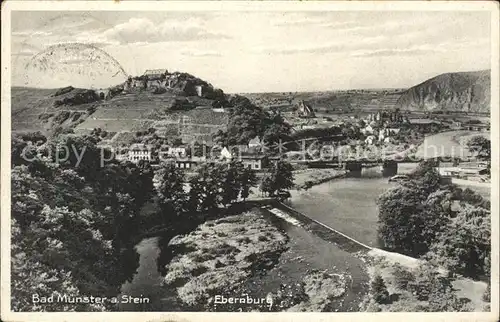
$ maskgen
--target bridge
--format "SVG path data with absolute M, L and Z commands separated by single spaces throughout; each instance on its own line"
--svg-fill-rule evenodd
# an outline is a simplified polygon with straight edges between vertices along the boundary
M 311 168 L 342 168 L 347 171 L 353 174 L 359 173 L 360 174 L 363 168 L 371 168 L 377 166 L 381 166 L 383 176 L 392 176 L 397 174 L 398 170 L 398 163 L 404 161 L 389 160 L 377 159 L 379 160 L 357 159 L 355 160 L 346 160 L 340 161 L 336 160 L 326 161 L 319 160 L 291 161 L 291 163 L 299 164 L 303 164 Z M 419 162 L 417 161 L 411 161 L 414 162 Z

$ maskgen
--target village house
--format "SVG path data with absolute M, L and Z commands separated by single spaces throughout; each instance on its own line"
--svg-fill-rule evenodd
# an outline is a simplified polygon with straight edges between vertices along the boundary
M 467 130 L 474 131 L 488 131 L 490 130 L 490 126 L 487 124 L 469 124 L 471 125 L 466 125 Z
M 152 152 L 150 148 L 143 144 L 135 144 L 130 147 L 130 148 L 128 152 L 128 160 L 135 163 L 139 162 L 140 160 L 151 161 L 152 159 Z
M 371 145 L 376 141 L 376 137 L 373 135 L 368 135 L 370 136 L 366 137 L 365 142 L 367 145 Z
M 269 158 L 264 155 L 260 153 L 255 153 L 246 149 L 240 150 L 241 147 L 236 146 L 231 148 L 231 150 L 226 147 L 222 148 L 213 158 L 225 162 L 229 162 L 233 160 L 241 161 L 244 167 L 249 169 L 256 170 L 261 170 L 265 168 L 269 165 Z
M 453 129 L 457 130 L 462 128 L 462 122 L 460 121 L 453 121 L 451 124 L 450 128 Z
M 185 158 L 187 155 L 187 148 L 183 146 L 178 146 L 180 147 L 169 147 L 167 151 L 166 152 L 166 156 L 174 158 Z
M 371 125 L 367 125 L 367 126 L 359 131 L 365 135 L 372 134 L 374 133 L 374 129 Z
M 378 134 L 378 140 L 380 141 L 384 141 L 384 140 L 386 137 L 386 133 L 385 129 L 381 129 Z
M 248 146 L 251 149 L 260 148 L 262 147 L 262 143 L 259 137 L 257 136 L 255 137 L 249 141 Z
M 166 69 L 149 69 L 144 72 L 143 76 L 148 76 L 146 77 L 150 80 L 156 80 L 160 79 L 165 78 L 168 73 L 168 70 Z
M 196 166 L 199 162 L 196 161 L 191 159 L 176 159 L 171 161 L 170 161 L 171 163 L 172 161 L 176 168 L 181 169 L 190 169 Z
M 311 107 L 306 104 L 305 103 L 302 99 L 299 103 L 297 111 L 297 115 L 300 117 L 306 118 L 315 117 L 314 111 L 313 111 Z
M 470 166 L 465 166 L 463 167 L 445 167 L 439 168 L 439 173 L 444 176 L 459 178 L 473 180 L 480 178 L 482 176 L 487 174 L 488 169 L 484 167 Z
M 233 156 L 232 154 L 227 147 L 223 147 L 218 156 L 218 158 L 222 160 L 229 161 L 231 160 Z
M 249 169 L 256 170 L 260 170 L 266 167 L 267 165 L 266 159 L 264 155 L 241 155 L 240 158 L 241 162 L 242 162 L 244 167 Z
M 388 134 L 390 135 L 397 134 L 399 133 L 401 129 L 399 128 L 390 127 L 386 128 Z

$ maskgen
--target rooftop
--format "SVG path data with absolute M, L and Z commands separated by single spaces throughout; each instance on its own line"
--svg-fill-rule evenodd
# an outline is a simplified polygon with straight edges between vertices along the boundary
M 149 69 L 144 72 L 144 75 L 158 75 L 167 73 L 169 71 L 166 69 Z

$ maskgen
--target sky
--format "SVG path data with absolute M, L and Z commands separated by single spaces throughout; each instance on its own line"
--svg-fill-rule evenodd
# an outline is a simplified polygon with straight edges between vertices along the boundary
M 347 11 L 243 12 L 207 11 L 179 12 L 114 11 L 100 12 L 14 11 L 12 15 L 12 31 L 11 46 L 14 86 L 57 87 L 69 85 L 84 87 L 101 87 L 114 85 L 124 80 L 127 75 L 142 75 L 146 69 L 166 68 L 170 71 L 188 72 L 207 81 L 226 92 L 247 92 L 316 91 L 361 88 L 406 88 L 446 72 L 482 70 L 490 68 L 490 17 L 488 12 L 430 12 Z

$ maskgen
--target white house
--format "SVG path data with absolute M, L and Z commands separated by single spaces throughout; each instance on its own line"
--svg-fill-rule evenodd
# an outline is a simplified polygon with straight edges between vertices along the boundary
M 140 160 L 151 161 L 152 157 L 152 152 L 150 148 L 143 144 L 135 144 L 130 147 L 130 148 L 128 152 L 128 160 L 135 163 L 139 162 Z
M 187 153 L 187 148 L 185 147 L 169 147 L 167 151 L 167 155 L 171 157 L 182 158 L 186 157 Z
M 367 134 L 373 134 L 374 130 L 372 126 L 371 125 L 367 125 L 366 127 L 360 130 L 362 133 L 366 135 Z
M 232 154 L 227 147 L 225 147 L 221 150 L 219 158 L 222 159 L 228 160 L 228 161 L 232 159 Z
M 386 137 L 386 133 L 385 129 L 381 129 L 378 134 L 378 140 L 380 141 L 384 141 L 384 140 Z
M 376 138 L 374 135 L 372 135 L 368 136 L 365 140 L 365 143 L 369 145 L 371 145 L 375 142 Z
M 387 132 L 390 134 L 397 134 L 399 133 L 401 129 L 399 128 L 386 128 Z
M 259 170 L 263 169 L 266 165 L 264 162 L 264 156 L 260 155 L 244 155 L 240 157 L 244 167 L 254 170 Z

